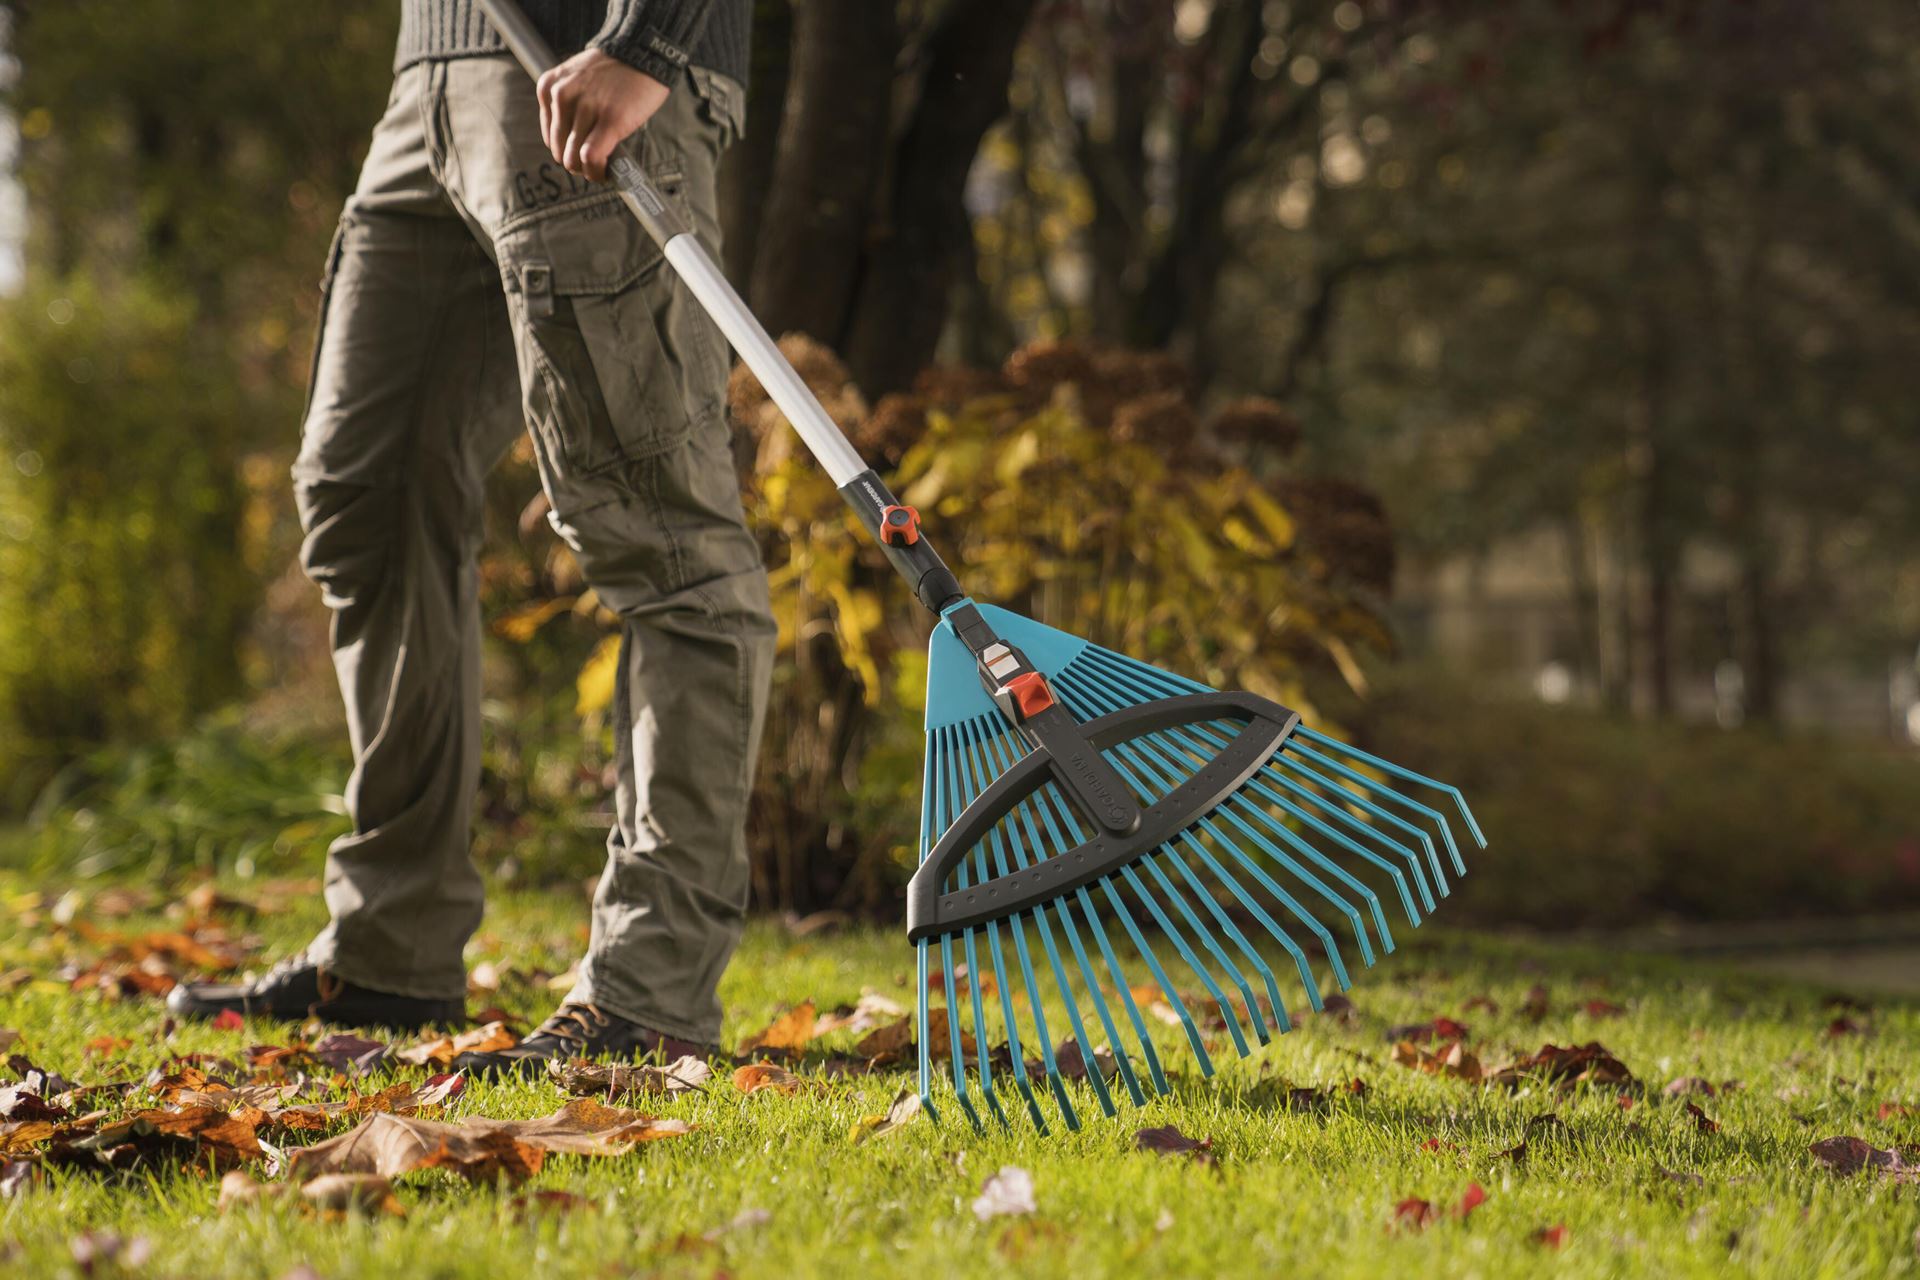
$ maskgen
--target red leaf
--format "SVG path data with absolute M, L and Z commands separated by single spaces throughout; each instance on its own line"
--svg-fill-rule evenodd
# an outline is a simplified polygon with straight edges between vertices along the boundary
M 1532 1243 L 1546 1248 L 1563 1249 L 1571 1235 L 1564 1223 L 1538 1229 L 1532 1233 L 1529 1238 Z
M 1707 1116 L 1697 1104 L 1687 1103 L 1686 1112 L 1694 1121 L 1699 1132 L 1704 1133 L 1711 1133 L 1719 1131 L 1720 1127 L 1718 1123 Z
M 1840 1038 L 1845 1036 L 1863 1034 L 1865 1029 L 1862 1024 L 1849 1017 L 1841 1016 L 1829 1023 L 1824 1033 L 1827 1038 Z
M 1593 999 L 1585 1002 L 1582 1007 L 1585 1013 L 1592 1017 L 1598 1018 L 1622 1016 L 1626 1011 L 1624 1007 L 1615 1003 L 1601 999 Z
M 1488 1193 L 1476 1182 L 1470 1184 L 1456 1207 L 1455 1214 L 1464 1220 L 1476 1209 L 1488 1199 Z
M 211 1026 L 218 1030 L 239 1030 L 245 1027 L 245 1019 L 237 1010 L 224 1009 L 211 1020 Z
M 1421 1230 L 1434 1221 L 1438 1216 L 1432 1204 L 1424 1199 L 1411 1198 L 1400 1201 L 1395 1207 L 1390 1229 L 1397 1227 L 1413 1231 Z

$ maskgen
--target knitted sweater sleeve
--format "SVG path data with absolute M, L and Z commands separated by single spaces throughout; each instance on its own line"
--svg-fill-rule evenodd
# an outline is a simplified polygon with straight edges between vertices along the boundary
M 679 84 L 694 47 L 707 23 L 711 0 L 608 0 L 606 21 L 590 44 L 606 53 L 670 86 Z

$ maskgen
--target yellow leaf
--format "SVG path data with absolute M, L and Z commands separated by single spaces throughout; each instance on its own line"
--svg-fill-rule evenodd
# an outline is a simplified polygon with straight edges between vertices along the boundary
M 585 663 L 576 680 L 576 714 L 585 717 L 606 709 L 612 703 L 620 651 L 620 635 L 609 635 L 601 640 Z
M 1036 432 L 1030 429 L 1020 433 L 1001 453 L 995 467 L 996 479 L 1004 486 L 1016 485 L 1021 475 L 1039 458 L 1039 440 Z
M 575 596 L 563 596 L 518 607 L 495 619 L 491 627 L 497 635 L 518 644 L 528 643 L 543 625 L 554 617 L 571 609 L 575 602 Z
M 1261 524 L 1276 547 L 1283 549 L 1291 546 L 1295 537 L 1295 525 L 1290 515 L 1271 497 L 1257 489 L 1250 487 L 1244 496 L 1246 503 Z

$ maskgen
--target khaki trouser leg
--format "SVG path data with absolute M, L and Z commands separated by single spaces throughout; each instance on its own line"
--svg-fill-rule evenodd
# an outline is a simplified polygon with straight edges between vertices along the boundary
M 308 953 L 346 979 L 379 990 L 440 999 L 465 995 L 462 948 L 482 915 L 482 887 L 469 858 L 471 809 L 480 771 L 479 645 L 476 566 L 484 475 L 518 430 L 514 360 L 496 272 L 433 180 L 422 139 L 420 75 L 398 80 L 331 254 L 309 406 L 295 476 L 297 505 L 305 529 L 302 562 L 333 611 L 332 645 L 356 762 L 346 796 L 355 828 L 330 849 L 323 884 L 331 919 Z
M 434 271 L 368 291 L 370 313 L 391 288 L 394 308 L 337 340 L 329 317 L 316 387 L 339 366 L 337 400 L 405 400 L 371 390 L 388 382 L 472 379 L 471 341 L 510 329 L 525 412 L 556 530 L 576 553 L 590 586 L 623 623 L 615 712 L 619 782 L 607 866 L 594 901 L 592 942 L 573 995 L 677 1038 L 715 1041 L 720 1023 L 716 985 L 738 939 L 748 891 L 744 822 L 771 667 L 774 634 L 758 550 L 744 523 L 724 415 L 725 352 L 717 331 L 612 193 L 566 174 L 544 151 L 529 81 L 503 56 L 424 64 L 402 74 L 368 167 L 390 152 L 431 173 L 438 211 L 455 210 L 470 245 L 494 260 L 490 301 L 442 298 Z M 472 637 L 471 545 L 443 520 L 466 508 L 495 453 L 447 450 L 459 464 L 429 481 L 400 465 L 408 495 L 421 486 L 437 495 L 417 531 L 362 485 L 331 497 L 343 509 L 364 498 L 367 518 L 315 551 L 331 515 L 314 500 L 308 560 L 335 607 L 343 688 L 356 715 L 356 831 L 330 859 L 331 953 L 341 973 L 371 986 L 403 990 L 385 971 L 420 921 L 389 908 L 428 909 L 437 983 L 451 976 L 480 899 L 465 850 L 474 771 L 471 677 Z M 725 84 L 680 87 L 645 133 L 643 165 L 706 238 L 717 241 L 716 171 L 732 108 Z M 362 814 L 374 792 L 391 796 L 407 825 L 400 839 L 381 838 Z M 404 449 L 385 428 L 360 450 L 373 471 Z M 434 668 L 442 683 L 411 703 L 409 673 Z M 472 418 L 478 386 L 446 405 L 450 418 Z M 437 243 L 449 220 L 440 215 L 418 244 Z M 442 333 L 467 334 L 465 356 Z

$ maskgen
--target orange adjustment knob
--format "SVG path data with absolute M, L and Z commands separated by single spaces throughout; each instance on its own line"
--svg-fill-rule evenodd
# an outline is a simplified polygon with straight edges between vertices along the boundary
M 1002 689 L 1011 695 L 1022 719 L 1027 719 L 1055 705 L 1055 698 L 1045 678 L 1037 672 L 1029 672 L 1013 677 Z
M 879 537 L 884 544 L 914 545 L 919 539 L 919 515 L 914 507 L 903 505 L 890 505 L 883 510 L 880 525 Z

